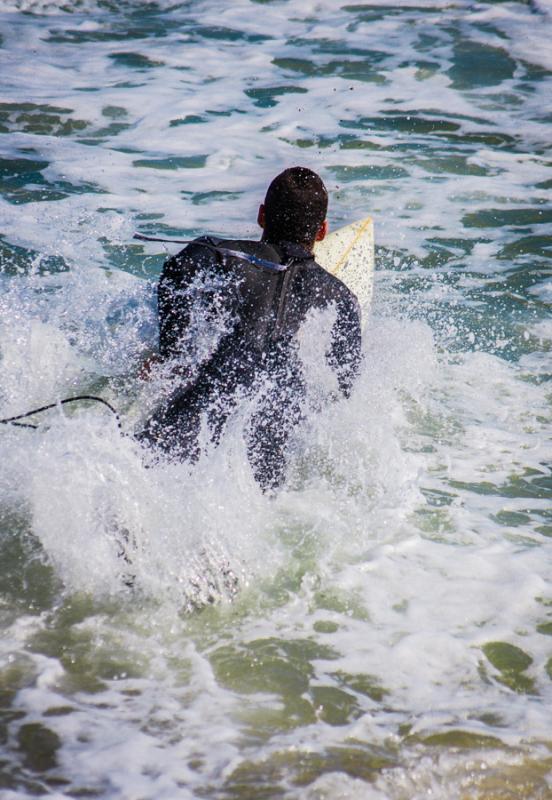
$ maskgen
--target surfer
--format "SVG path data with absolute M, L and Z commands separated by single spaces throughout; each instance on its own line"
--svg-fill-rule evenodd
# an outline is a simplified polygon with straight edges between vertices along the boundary
M 230 413 L 245 397 L 254 401 L 246 432 L 248 455 L 255 478 L 264 490 L 277 488 L 285 478 L 287 445 L 293 429 L 300 422 L 305 391 L 303 372 L 298 349 L 297 333 L 311 310 L 332 307 L 331 339 L 326 358 L 336 374 L 341 394 L 348 398 L 359 367 L 361 347 L 360 314 L 356 297 L 341 281 L 324 270 L 313 258 L 314 244 L 326 237 L 328 196 L 320 176 L 305 167 L 293 167 L 279 174 L 271 183 L 258 213 L 258 222 L 263 231 L 261 241 L 226 240 L 202 236 L 165 262 L 158 287 L 159 359 L 179 365 L 182 382 L 176 392 L 164 401 L 139 435 L 140 440 L 176 458 L 193 461 L 199 456 L 199 432 L 205 416 L 212 440 L 217 444 Z M 194 375 L 181 368 L 199 319 L 217 339 L 211 353 L 203 359 Z

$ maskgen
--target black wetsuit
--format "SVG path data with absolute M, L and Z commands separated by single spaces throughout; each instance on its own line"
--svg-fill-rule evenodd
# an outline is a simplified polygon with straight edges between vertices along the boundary
M 311 253 L 300 246 L 285 242 L 276 243 L 201 238 L 165 262 L 158 289 L 158 303 L 160 330 L 160 354 L 165 359 L 178 360 L 187 350 L 186 337 L 199 313 L 218 334 L 218 342 L 193 375 L 150 419 L 141 438 L 180 458 L 194 460 L 199 454 L 198 436 L 202 415 L 206 413 L 213 440 L 217 442 L 230 412 L 243 396 L 255 393 L 257 401 L 247 431 L 248 455 L 255 477 L 263 488 L 275 487 L 284 481 L 286 446 L 291 432 L 302 416 L 304 383 L 296 336 L 310 310 L 334 306 L 336 313 L 327 360 L 336 373 L 340 390 L 347 398 L 359 367 L 361 338 L 359 306 L 355 296 L 344 284 L 316 263 Z M 252 263 L 227 251 L 238 252 L 269 263 Z

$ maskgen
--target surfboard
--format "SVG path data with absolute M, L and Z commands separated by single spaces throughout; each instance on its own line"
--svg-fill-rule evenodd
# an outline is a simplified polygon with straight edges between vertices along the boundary
M 314 253 L 317 262 L 329 272 L 337 277 L 345 283 L 357 297 L 362 308 L 366 308 L 371 301 L 373 289 L 374 255 L 374 243 L 373 222 L 371 217 L 367 217 L 331 232 L 320 242 L 316 243 Z

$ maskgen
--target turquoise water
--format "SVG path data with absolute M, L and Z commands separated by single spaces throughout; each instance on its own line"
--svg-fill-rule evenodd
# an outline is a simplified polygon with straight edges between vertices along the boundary
M 311 319 L 301 338 L 314 407 L 294 446 L 287 487 L 275 498 L 263 497 L 250 475 L 241 435 L 247 408 L 237 413 L 219 449 L 209 450 L 197 465 L 145 467 L 140 452 L 101 408 L 54 411 L 40 430 L 0 430 L 0 789 L 1 797 L 202 798 L 545 800 L 552 797 L 552 652 L 550 412 L 551 175 L 552 8 L 548 2 L 403 2 L 341 3 L 334 0 L 151 2 L 0 0 L 0 417 L 81 392 L 99 392 L 121 411 L 126 432 L 140 424 L 165 384 L 161 376 L 146 386 L 136 377 L 142 360 L 155 346 L 154 286 L 168 248 L 132 242 L 133 231 L 184 238 L 201 232 L 257 238 L 256 209 L 272 176 L 286 166 L 302 163 L 321 172 L 330 192 L 332 228 L 369 214 L 375 219 L 377 249 L 374 303 L 365 317 L 364 367 L 351 401 L 320 407 L 314 386 L 333 387 L 321 363 L 323 320 Z M 134 590 L 126 585 L 128 567 L 117 555 L 122 532 L 135 544 Z M 210 343 L 198 336 L 198 354 Z

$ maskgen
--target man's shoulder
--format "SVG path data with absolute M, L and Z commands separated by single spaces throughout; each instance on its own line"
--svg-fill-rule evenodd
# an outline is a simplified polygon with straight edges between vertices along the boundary
M 221 248 L 227 251 L 231 250 L 278 263 L 281 261 L 281 254 L 275 247 L 263 241 L 253 240 L 224 238 L 207 235 L 203 235 L 191 241 L 172 258 L 178 261 L 195 260 L 199 257 L 203 259 L 209 259 L 216 255 L 217 248 Z
M 217 239 L 219 246 L 227 249 L 252 255 L 271 261 L 281 262 L 281 253 L 277 248 L 267 242 L 257 240 L 237 239 Z
M 348 286 L 344 282 L 324 268 L 314 258 L 310 266 L 313 276 L 318 284 L 323 285 L 330 299 L 344 301 L 358 305 L 358 300 L 356 296 Z

